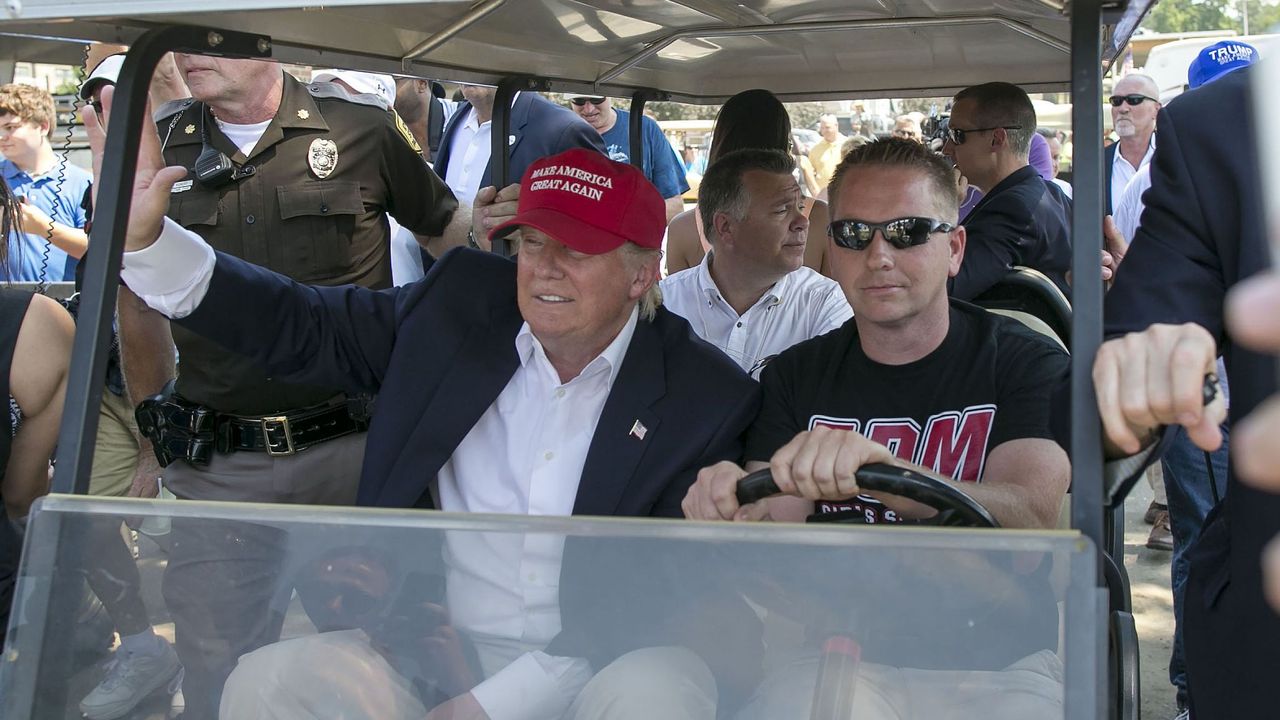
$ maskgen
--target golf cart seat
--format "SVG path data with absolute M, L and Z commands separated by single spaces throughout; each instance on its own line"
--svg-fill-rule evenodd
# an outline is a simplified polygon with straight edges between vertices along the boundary
M 1015 267 L 1012 271 L 989 289 L 973 299 L 973 303 L 991 311 L 1018 319 L 1033 329 L 1055 339 L 1064 349 L 1070 347 L 1071 331 L 1071 304 L 1062 291 L 1043 273 L 1027 267 Z

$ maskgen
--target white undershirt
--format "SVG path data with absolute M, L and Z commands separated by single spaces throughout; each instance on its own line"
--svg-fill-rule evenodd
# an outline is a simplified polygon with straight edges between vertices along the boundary
M 250 124 L 239 124 L 224 122 L 215 118 L 218 126 L 227 138 L 233 142 L 244 156 L 248 157 L 253 150 L 272 120 L 270 119 L 262 122 Z
M 765 362 L 795 344 L 838 328 L 854 314 L 838 283 L 804 266 L 784 276 L 750 308 L 740 316 L 722 296 L 710 273 L 714 252 L 706 254 L 699 265 L 676 273 L 661 280 L 665 308 L 687 319 L 697 335 L 720 349 L 753 377 L 758 378 Z

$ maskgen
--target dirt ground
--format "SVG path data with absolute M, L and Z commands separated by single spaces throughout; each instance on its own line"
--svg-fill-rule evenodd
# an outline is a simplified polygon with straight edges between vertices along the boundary
M 1151 500 L 1151 488 L 1144 482 L 1139 482 L 1126 502 L 1125 545 L 1125 565 L 1130 578 L 1135 619 L 1140 642 L 1142 720 L 1172 720 L 1177 713 L 1175 693 L 1167 678 L 1174 626 L 1172 596 L 1170 586 L 1170 567 L 1171 553 L 1148 549 L 1145 545 L 1150 529 L 1141 519 Z

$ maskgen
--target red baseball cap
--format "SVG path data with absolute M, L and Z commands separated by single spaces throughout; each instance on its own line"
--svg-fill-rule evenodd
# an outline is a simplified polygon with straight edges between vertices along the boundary
M 660 249 L 666 225 L 665 206 L 660 194 L 639 169 L 631 165 L 614 161 L 596 150 L 576 148 L 537 161 L 528 167 L 522 179 L 517 214 L 513 219 L 490 230 L 490 239 L 503 237 L 522 225 L 532 227 L 579 252 L 595 255 L 609 252 L 629 241 L 643 248 Z

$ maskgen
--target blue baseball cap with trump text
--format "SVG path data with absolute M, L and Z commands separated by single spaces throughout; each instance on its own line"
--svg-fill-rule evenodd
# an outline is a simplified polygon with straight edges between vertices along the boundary
M 1254 47 L 1238 40 L 1228 40 L 1218 42 L 1203 49 L 1190 65 L 1188 71 L 1188 89 L 1194 89 L 1232 71 L 1252 64 L 1259 59 L 1259 51 Z

